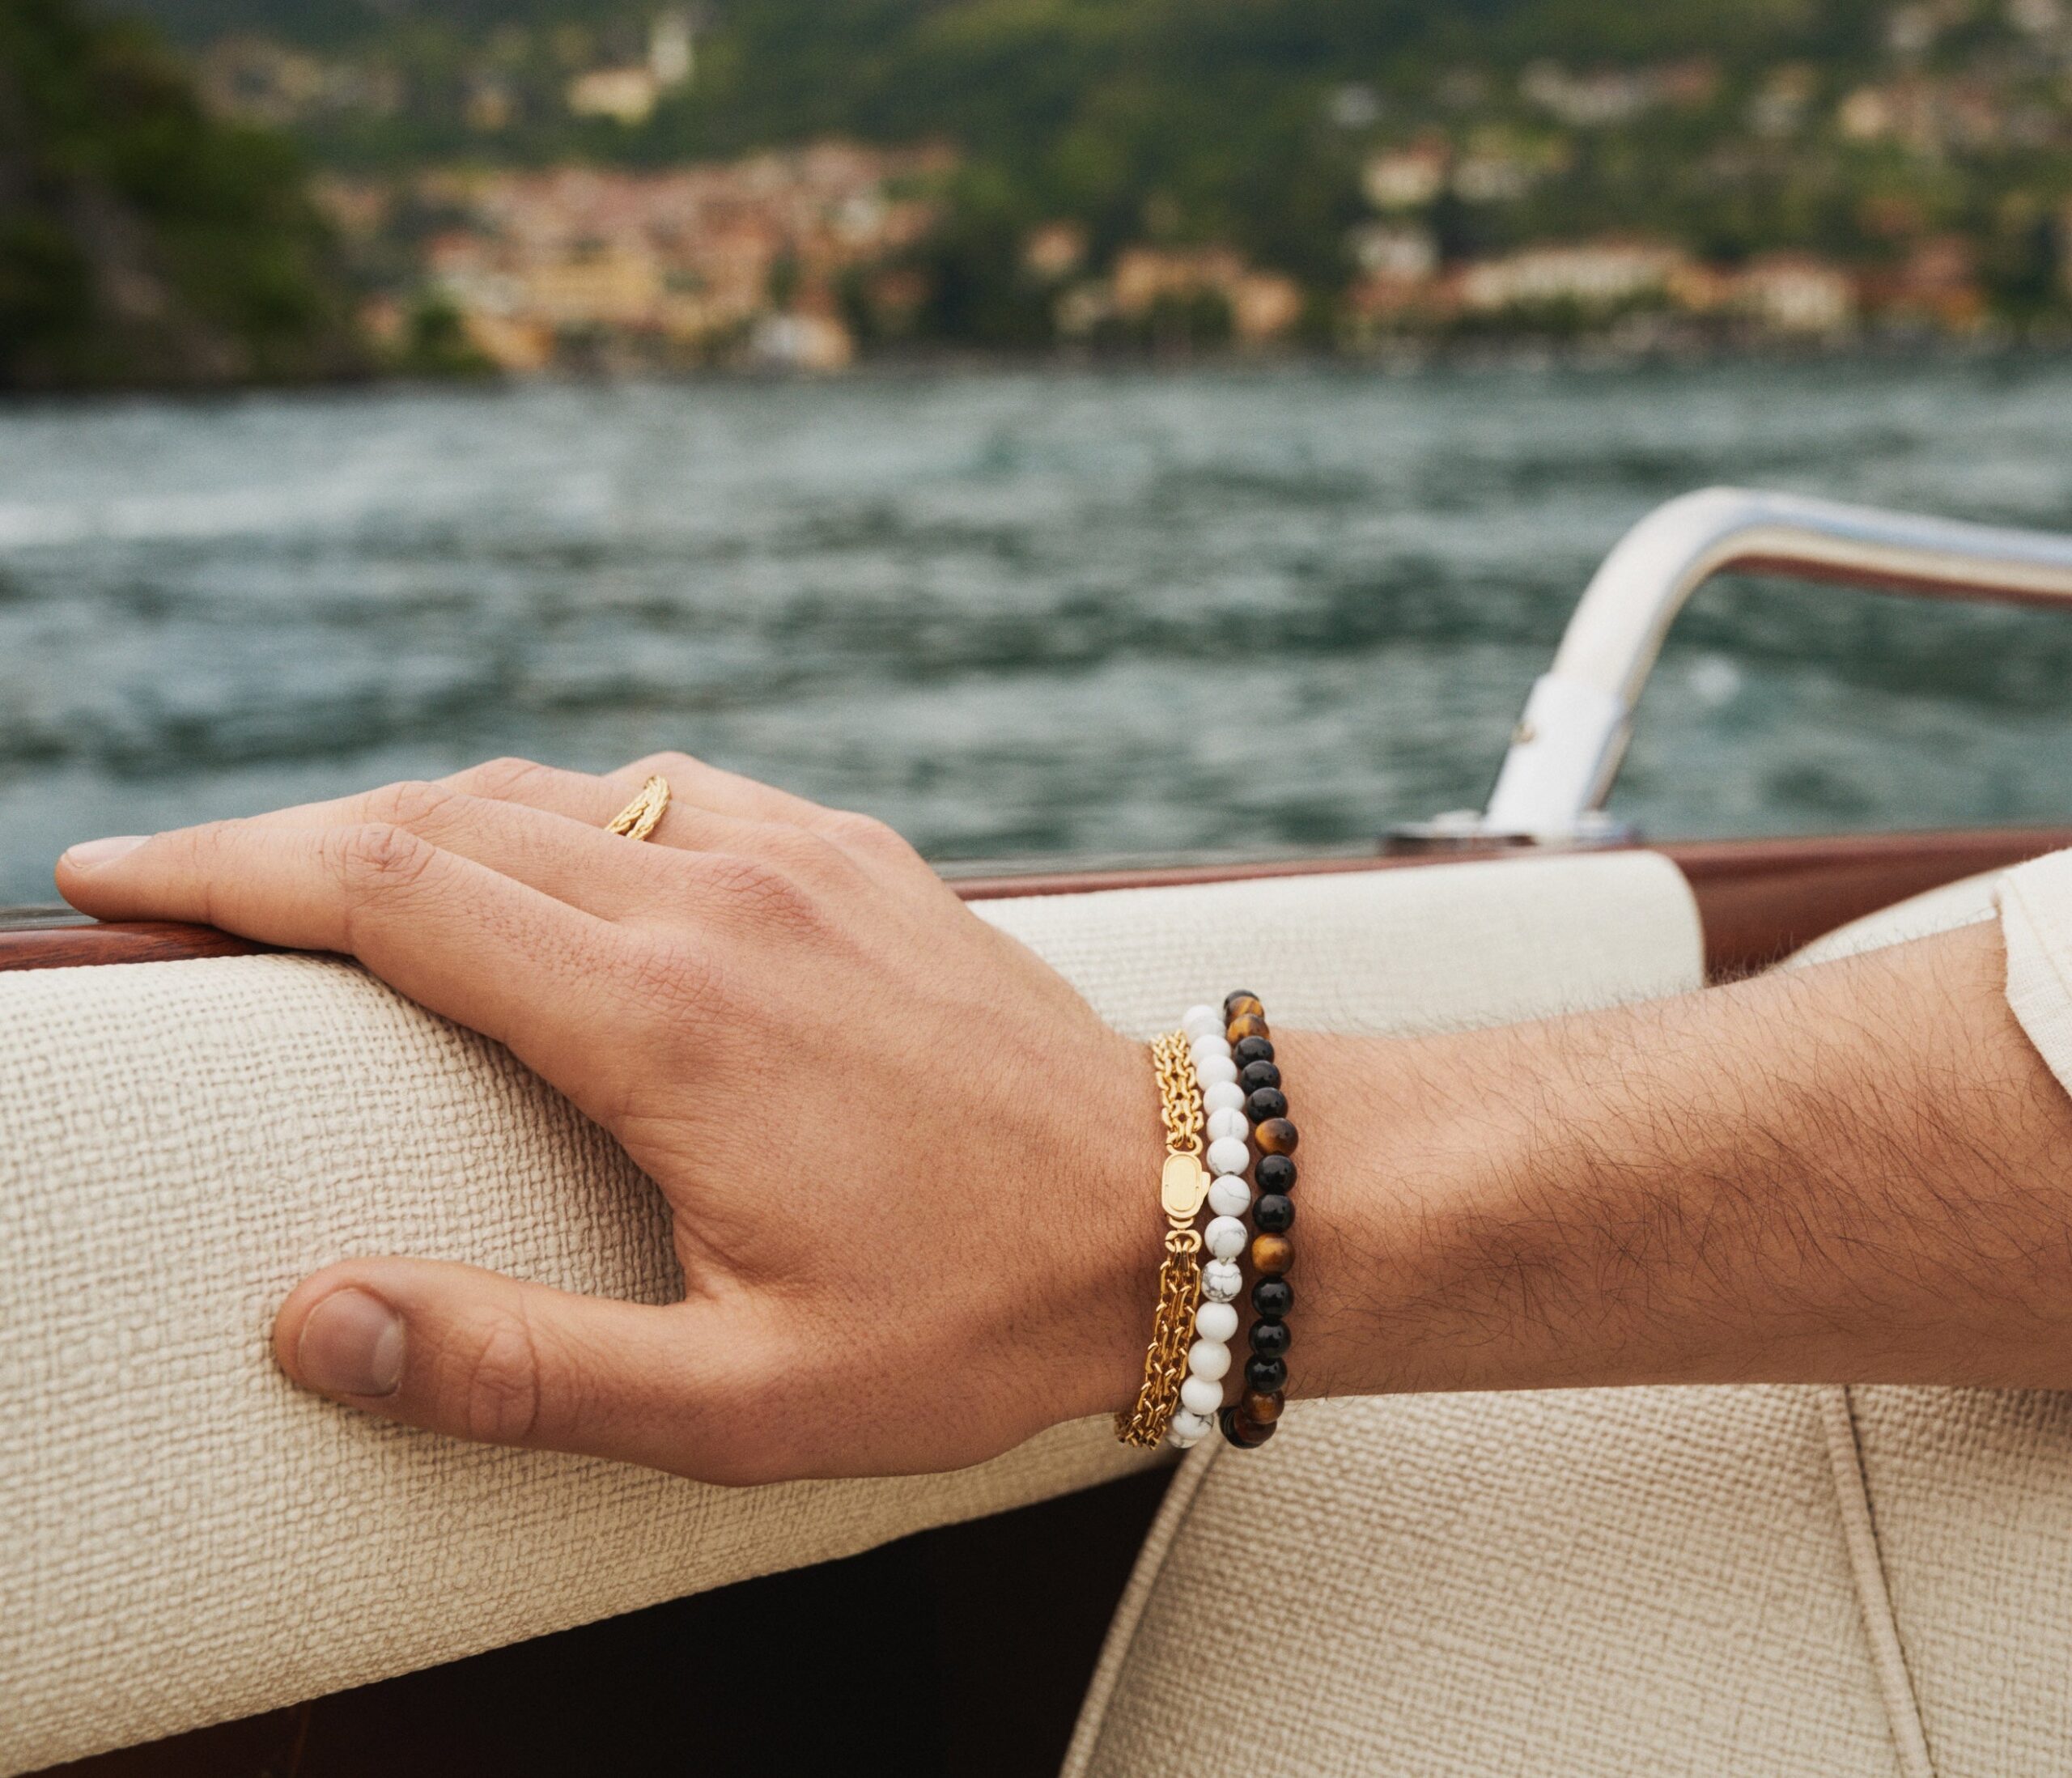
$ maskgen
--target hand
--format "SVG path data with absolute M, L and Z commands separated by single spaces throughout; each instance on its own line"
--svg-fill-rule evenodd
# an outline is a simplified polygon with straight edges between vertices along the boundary
M 346 953 L 427 1008 L 496 1038 L 618 1139 L 667 1199 L 688 1294 L 667 1307 L 590 1299 L 466 1267 L 401 1258 L 342 1262 L 303 1282 L 280 1309 L 274 1333 L 280 1363 L 300 1384 L 392 1419 L 470 1438 L 605 1455 L 719 1482 L 941 1470 L 987 1458 L 1057 1421 L 1120 1407 L 1135 1392 L 1158 1258 L 1157 1097 L 1148 1060 L 1034 954 L 975 918 L 890 829 L 671 754 L 600 778 L 514 761 L 249 820 L 74 847 L 57 872 L 65 897 L 96 917 L 202 921 L 274 944 Z M 652 771 L 667 776 L 675 799 L 652 841 L 635 843 L 603 830 Z

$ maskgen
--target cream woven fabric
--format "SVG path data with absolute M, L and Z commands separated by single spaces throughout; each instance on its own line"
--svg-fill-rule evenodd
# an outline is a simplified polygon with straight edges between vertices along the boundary
M 1759 1389 L 1424 1397 L 1295 1405 L 1273 1443 L 1251 1454 L 1199 1446 L 1178 1478 L 1119 1619 L 1066 1769 L 1071 1778 L 1162 1778 L 1228 1771 L 1260 1778 L 1893 1778 L 1898 1768 L 1843 1534 L 1815 1391 Z
M 950 1476 L 727 1492 L 588 1460 L 476 1447 L 380 1424 L 293 1392 L 270 1361 L 270 1316 L 299 1276 L 341 1255 L 392 1251 L 472 1261 L 566 1287 L 658 1299 L 675 1285 L 652 1190 L 609 1141 L 495 1046 L 420 1012 L 346 965 L 268 957 L 0 976 L 0 1770 L 15 1772 L 256 1711 L 1091 1483 L 1132 1465 L 1099 1422 L 1063 1428 L 986 1466 Z M 1278 1018 L 1347 1029 L 1428 1029 L 1541 1013 L 1682 986 L 1697 969 L 1696 923 L 1682 879 L 1662 859 L 1636 854 L 996 903 L 985 912 L 1051 958 L 1120 1028 L 1144 1037 L 1240 980 L 1267 994 Z
M 1743 1772 L 1777 1778 L 2026 1778 L 2072 1767 L 2072 1397 L 2033 1394 L 1858 1387 L 1629 1390 L 1298 1404 L 1273 1445 L 1239 1458 L 1204 1446 L 1178 1478 L 1117 1620 L 1067 1767 L 1068 1778 L 1149 1778 L 1207 1770 L 1383 1778 L 1698 1778 Z M 2006 913 L 2011 999 L 2053 1069 L 2072 1088 L 2072 853 L 1998 877 L 1971 878 L 1856 923 L 1802 952 L 1795 965 L 1823 961 Z M 1244 1648 L 1267 1649 L 1255 1709 L 1204 1708 L 1200 1625 L 1242 1621 Z

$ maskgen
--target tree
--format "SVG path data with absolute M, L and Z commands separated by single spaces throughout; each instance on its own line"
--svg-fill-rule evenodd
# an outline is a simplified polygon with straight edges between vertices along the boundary
M 180 66 L 143 25 L 91 19 L 74 0 L 0 0 L 0 388 L 146 385 L 206 386 L 257 379 L 302 380 L 350 374 L 364 365 L 329 235 L 308 197 L 299 154 L 278 135 L 214 121 L 202 109 Z

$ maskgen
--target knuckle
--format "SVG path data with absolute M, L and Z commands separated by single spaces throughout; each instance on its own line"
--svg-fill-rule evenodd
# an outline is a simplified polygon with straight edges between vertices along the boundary
M 249 842 L 249 823 L 218 821 L 199 825 L 146 843 L 166 846 L 165 863 L 169 872 L 186 882 L 193 891 L 195 915 L 210 924 L 224 924 L 225 885 L 234 880 L 243 866 L 244 855 Z
M 854 859 L 830 834 L 800 827 L 778 826 L 760 842 L 758 850 L 784 874 L 806 882 L 818 882 L 853 868 Z
M 250 824 L 231 821 L 221 821 L 203 824 L 160 838 L 158 843 L 168 844 L 172 855 L 185 867 L 210 875 L 234 865 Z
M 818 900 L 796 864 L 788 864 L 774 857 L 714 854 L 703 855 L 698 868 L 706 886 L 732 916 L 755 923 L 801 928 L 817 923 L 821 912 Z
M 338 831 L 326 842 L 333 854 L 332 861 L 338 880 L 349 895 L 357 897 L 408 889 L 423 876 L 436 852 L 435 847 L 408 829 L 391 822 L 373 821 Z
M 488 1442 L 516 1445 L 529 1441 L 541 1427 L 542 1401 L 541 1358 L 529 1325 L 522 1315 L 499 1311 L 456 1344 L 451 1362 L 442 1368 L 444 1419 L 469 1438 Z
M 458 800 L 458 793 L 448 788 L 425 781 L 409 780 L 388 784 L 371 794 L 366 809 L 371 821 L 405 828 L 415 828 L 435 820 Z
M 904 857 L 912 851 L 906 841 L 890 825 L 875 817 L 854 811 L 835 811 L 829 817 L 825 831 L 835 843 L 849 851 L 882 858 Z
M 550 768 L 521 757 L 503 756 L 480 764 L 459 774 L 453 782 L 465 792 L 495 800 L 520 800 L 528 789 L 548 775 Z
M 625 769 L 626 774 L 677 776 L 687 777 L 702 769 L 702 762 L 680 750 L 665 750 L 648 755 L 633 762 Z

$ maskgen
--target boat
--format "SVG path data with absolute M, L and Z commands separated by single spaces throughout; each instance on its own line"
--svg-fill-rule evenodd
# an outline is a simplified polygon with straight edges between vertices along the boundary
M 0 926 L 0 1770 L 115 1774 L 846 1770 L 1130 1777 L 1220 1767 L 1265 1774 L 2008 1773 L 2072 1767 L 2072 1680 L 2060 1627 L 2072 1588 L 2072 1397 L 1879 1386 L 1641 1389 L 1297 1403 L 1287 1436 L 1247 1462 L 1128 1451 L 1089 1421 L 957 1475 L 732 1490 L 552 1453 L 472 1446 L 341 1413 L 293 1390 L 270 1363 L 263 1330 L 289 1284 L 363 1238 L 638 1296 L 669 1288 L 667 1241 L 651 1195 L 614 1145 L 494 1046 L 430 1017 L 343 962 L 271 953 L 223 932 L 22 910 Z M 1758 491 L 1710 488 L 1659 507 L 1607 555 L 1524 707 L 1485 808 L 1390 829 L 1365 855 L 1000 868 L 957 877 L 960 894 L 1054 961 L 1117 1025 L 1148 1037 L 1208 980 L 1254 979 L 1290 1021 L 1376 1032 L 1456 1029 L 1679 991 L 1981 918 L 1998 871 L 2072 842 L 2068 826 L 1657 842 L 1617 822 L 1607 804 L 1662 638 L 1696 588 L 1729 570 L 1936 598 L 2072 603 L 2072 539 Z

